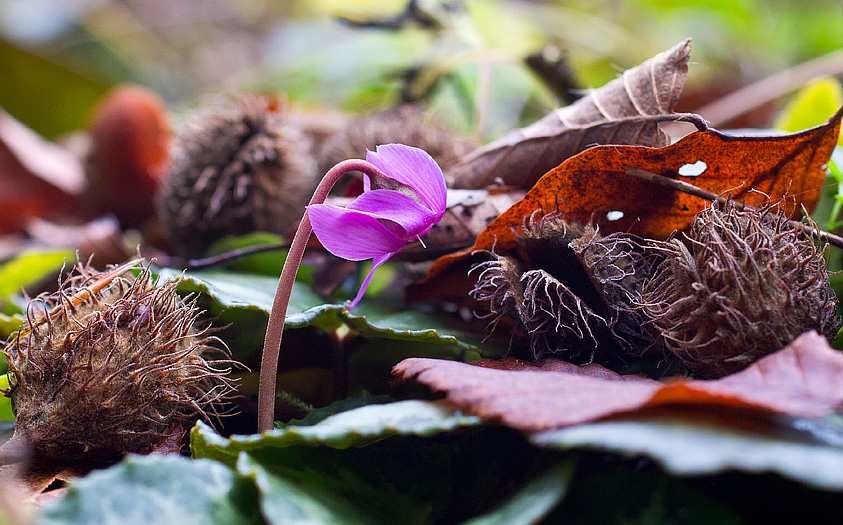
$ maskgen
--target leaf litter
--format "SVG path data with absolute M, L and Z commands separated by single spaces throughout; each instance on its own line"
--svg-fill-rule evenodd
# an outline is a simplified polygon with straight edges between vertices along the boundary
M 736 373 L 714 380 L 669 377 L 659 381 L 639 375 L 622 375 L 595 362 L 578 364 L 550 356 L 531 363 L 511 358 L 466 363 L 410 357 L 393 370 L 403 384 L 420 384 L 446 395 L 441 402 L 408 401 L 366 406 L 338 413 L 313 426 L 291 426 L 262 435 L 223 437 L 200 423 L 191 434 L 194 457 L 214 457 L 233 468 L 208 478 L 205 465 L 171 457 L 172 466 L 134 457 L 105 472 L 118 474 L 120 490 L 144 485 L 136 476 L 151 477 L 163 469 L 178 476 L 206 477 L 198 490 L 206 495 L 192 510 L 201 514 L 211 507 L 242 522 L 279 522 L 294 518 L 371 521 L 374 517 L 413 517 L 427 523 L 443 517 L 447 490 L 427 493 L 434 507 L 407 497 L 409 488 L 383 490 L 383 479 L 367 469 L 386 470 L 390 460 L 412 451 L 427 462 L 453 443 L 476 433 L 506 431 L 489 422 L 512 428 L 520 451 L 539 455 L 544 447 L 565 450 L 598 449 L 653 458 L 669 473 L 686 476 L 713 475 L 732 468 L 754 473 L 771 471 L 826 490 L 843 490 L 843 481 L 827 467 L 840 463 L 839 442 L 823 441 L 822 448 L 808 438 L 843 403 L 843 359 L 820 334 L 808 333 Z M 449 203 L 444 220 L 425 237 L 431 250 L 420 256 L 409 253 L 405 260 L 447 254 L 434 263 L 425 286 L 441 275 L 458 275 L 442 289 L 465 295 L 464 264 L 479 252 L 522 264 L 527 227 L 559 212 L 569 222 L 595 228 L 594 233 L 655 241 L 685 230 L 706 202 L 626 175 L 630 167 L 681 180 L 741 202 L 755 203 L 784 198 L 786 212 L 815 207 L 829 157 L 840 130 L 841 111 L 818 128 L 778 137 L 735 137 L 707 128 L 699 116 L 673 113 L 687 74 L 688 39 L 580 100 L 465 156 L 447 172 L 454 185 L 481 193 Z M 485 347 L 469 329 L 465 335 L 436 320 L 442 313 L 413 310 L 385 315 L 365 305 L 355 315 L 300 288 L 290 325 L 318 327 L 341 339 L 348 329 L 367 337 L 460 347 L 450 358 L 462 358 Z M 201 293 L 221 308 L 266 313 L 272 301 L 272 279 L 232 272 L 199 273 L 185 277 L 179 291 Z M 496 512 L 479 506 L 462 518 L 485 512 L 480 522 L 504 522 L 529 508 L 538 520 L 563 498 L 572 479 L 570 460 L 512 491 Z M 84 501 L 74 487 L 93 495 L 103 491 L 99 473 L 75 485 L 51 516 L 71 522 L 75 511 L 82 521 L 97 515 L 90 503 L 70 509 L 67 504 Z M 339 476 L 351 481 L 356 496 L 404 503 L 404 509 L 363 506 L 330 480 Z M 700 130 L 671 145 L 658 123 L 677 120 L 692 122 Z M 157 485 L 165 508 L 154 509 L 156 519 L 179 507 L 179 490 Z M 612 337 L 620 323 L 593 301 Z M 588 276 L 597 288 L 618 280 L 604 272 L 604 281 Z M 621 292 L 627 308 L 640 286 Z M 362 457 L 333 447 L 365 450 Z M 499 450 L 489 469 L 507 456 Z M 533 342 L 540 349 L 552 345 L 540 339 Z M 781 435 L 782 428 L 796 429 L 794 435 Z M 767 431 L 750 423 L 764 420 Z M 436 453 L 424 449 L 444 446 Z

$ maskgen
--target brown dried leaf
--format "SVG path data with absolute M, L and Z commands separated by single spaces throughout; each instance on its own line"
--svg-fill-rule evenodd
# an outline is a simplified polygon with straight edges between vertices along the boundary
M 727 135 L 712 129 L 693 133 L 673 144 L 660 148 L 633 146 L 599 146 L 577 154 L 543 176 L 522 200 L 504 212 L 481 233 L 471 248 L 439 258 L 428 272 L 428 280 L 478 250 L 494 250 L 498 255 L 514 251 L 524 221 L 529 217 L 538 218 L 537 213 L 564 209 L 566 220 L 597 224 L 603 234 L 620 231 L 653 238 L 665 238 L 674 231 L 683 230 L 709 202 L 702 198 L 668 189 L 626 174 L 629 168 L 636 168 L 679 180 L 691 180 L 693 184 L 715 194 L 729 192 L 734 200 L 754 205 L 786 198 L 786 212 L 790 214 L 801 205 L 811 211 L 820 197 L 827 163 L 837 142 L 843 116 L 843 107 L 824 124 L 798 133 L 784 135 L 743 137 Z M 683 166 L 704 163 L 704 171 L 698 176 L 679 175 Z M 621 212 L 622 218 L 610 221 L 607 212 Z
M 418 242 L 412 243 L 400 252 L 398 259 L 417 261 L 433 259 L 442 255 L 471 246 L 479 234 L 502 213 L 523 198 L 527 192 L 510 188 L 493 188 L 489 190 L 450 190 L 448 206 L 443 217 L 422 239 L 424 245 Z
M 81 196 L 85 184 L 82 163 L 75 155 L 58 145 L 48 142 L 4 111 L 0 110 L 0 203 L 0 233 L 18 232 L 31 217 L 49 217 L 76 212 L 78 205 L 77 198 Z
M 799 337 L 783 349 L 760 360 L 741 372 L 716 380 L 677 380 L 662 382 L 634 376 L 619 376 L 599 366 L 576 367 L 551 357 L 536 364 L 508 361 L 495 369 L 486 361 L 477 366 L 451 361 L 416 358 L 406 359 L 393 368 L 393 375 L 404 381 L 413 380 L 446 394 L 447 400 L 465 412 L 523 431 L 541 431 L 589 422 L 616 414 L 635 412 L 645 408 L 666 405 L 692 407 L 709 406 L 713 409 L 748 409 L 764 413 L 777 413 L 798 417 L 817 417 L 830 413 L 843 402 L 843 354 L 830 348 L 825 338 L 812 331 Z
M 447 173 L 455 188 L 481 188 L 501 180 L 506 184 L 528 189 L 543 175 L 566 159 L 589 147 L 600 144 L 622 144 L 660 147 L 669 144 L 668 136 L 658 127 L 660 122 L 679 119 L 685 116 L 671 112 L 684 87 L 690 50 L 690 38 L 674 47 L 627 71 L 620 77 L 589 93 L 573 104 L 556 110 L 529 126 L 513 131 L 500 139 L 470 153 Z

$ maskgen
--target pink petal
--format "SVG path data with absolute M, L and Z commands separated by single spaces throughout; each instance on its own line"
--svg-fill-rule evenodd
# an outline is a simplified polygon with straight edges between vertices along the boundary
M 378 257 L 374 258 L 371 270 L 362 283 L 357 295 L 352 301 L 349 306 L 349 310 L 353 309 L 363 296 L 374 275 L 376 269 L 398 252 L 394 252 Z
M 391 190 L 373 190 L 362 194 L 351 203 L 346 209 L 351 209 L 365 213 L 375 218 L 385 219 L 395 222 L 405 230 L 408 241 L 437 222 L 437 219 L 429 209 L 410 196 Z
M 397 235 L 369 214 L 358 211 L 327 204 L 315 204 L 307 207 L 308 214 L 315 234 L 325 248 L 334 255 L 349 260 L 362 260 L 381 257 L 398 251 L 406 244 L 407 240 Z
M 421 149 L 399 144 L 387 144 L 378 146 L 375 152 L 367 151 L 367 160 L 390 177 L 413 188 L 422 200 L 437 216 L 437 222 L 446 208 L 447 191 L 442 171 L 430 155 Z

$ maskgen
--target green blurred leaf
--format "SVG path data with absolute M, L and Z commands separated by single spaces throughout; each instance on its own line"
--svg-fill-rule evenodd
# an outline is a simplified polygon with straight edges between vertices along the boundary
M 774 128 L 789 132 L 797 132 L 826 123 L 827 119 L 843 106 L 843 87 L 836 78 L 823 78 L 811 82 L 799 91 L 788 104 L 776 120 Z M 843 145 L 843 135 L 838 140 L 838 144 Z
M 258 513 L 254 490 L 238 482 L 231 470 L 219 463 L 207 460 L 192 460 L 175 455 L 151 455 L 147 456 L 129 456 L 112 468 L 95 472 L 70 484 L 65 495 L 56 504 L 43 508 L 37 520 L 40 525 L 52 524 L 147 525 L 155 523 L 180 524 L 252 524 L 263 523 Z
M 0 394 L 0 420 L 14 420 L 15 417 L 11 407 L 11 399 L 4 395 Z M 8 374 L 0 375 L 0 389 L 9 389 L 9 378 Z
M 276 90 L 280 85 L 293 100 L 304 102 L 317 102 L 351 110 L 372 111 L 372 106 L 352 106 L 352 102 L 365 103 L 371 99 L 361 94 L 365 91 L 375 91 L 383 94 L 379 101 L 383 105 L 389 105 L 399 87 L 395 79 L 401 71 L 412 66 L 424 51 L 432 38 L 423 31 L 412 28 L 400 32 L 382 31 L 362 31 L 339 24 L 332 20 L 322 19 L 287 19 L 274 33 L 265 46 L 265 64 L 270 74 L 256 81 L 254 88 Z M 384 14 L 382 8 L 374 11 L 376 18 Z
M 21 49 L 0 39 L 0 75 L 4 79 L 0 84 L 0 105 L 17 119 L 48 139 L 83 127 L 91 107 L 103 97 L 111 84 L 95 79 L 89 78 L 46 59 Z
M 26 250 L 10 260 L 0 264 L 0 300 L 20 291 L 26 286 L 40 282 L 50 275 L 55 273 L 62 268 L 66 261 L 74 256 L 73 250 L 62 249 L 64 250 Z
M 479 418 L 462 416 L 447 408 L 425 401 L 411 400 L 379 405 L 369 405 L 333 415 L 314 425 L 306 426 L 288 426 L 259 435 L 221 437 L 201 421 L 191 430 L 191 448 L 195 457 L 213 458 L 234 467 L 239 452 L 244 451 L 249 452 L 270 448 L 283 448 L 298 444 L 321 445 L 339 449 L 362 446 L 387 437 L 398 435 L 431 436 L 461 428 L 479 424 Z
M 535 434 L 531 440 L 537 445 L 559 449 L 593 449 L 609 451 L 629 456 L 642 455 L 652 458 L 671 474 L 682 476 L 710 475 L 732 470 L 752 473 L 773 472 L 814 487 L 829 490 L 843 491 L 843 424 L 834 418 L 805 423 L 806 420 L 795 420 L 790 428 L 777 425 L 765 426 L 765 431 L 740 429 L 730 426 L 669 415 L 658 415 L 650 417 L 639 416 L 634 420 L 600 422 Z
M 17 313 L 12 315 L 7 315 L 3 313 L 0 313 L 0 340 L 4 340 L 10 336 L 13 332 L 17 331 L 25 320 L 25 317 L 21 314 Z

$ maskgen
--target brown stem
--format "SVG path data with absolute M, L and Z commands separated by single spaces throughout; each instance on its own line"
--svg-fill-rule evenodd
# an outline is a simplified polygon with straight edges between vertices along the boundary
M 270 431 L 274 426 L 274 416 L 276 392 L 276 379 L 280 348 L 288 305 L 296 275 L 312 230 L 311 223 L 306 209 L 291 245 L 281 273 L 270 312 L 263 350 L 258 391 L 258 432 Z M 318 204 L 324 202 L 330 190 L 340 177 L 350 172 L 359 171 L 375 179 L 386 176 L 369 162 L 357 158 L 341 162 L 329 170 L 317 187 L 309 204 Z
M 626 170 L 626 174 L 682 192 L 710 201 L 715 201 L 723 203 L 729 200 L 736 208 L 741 209 L 750 207 L 741 202 L 731 200 L 726 197 L 715 194 L 706 190 L 680 180 L 674 179 L 636 168 L 631 167 Z M 820 230 L 800 221 L 790 220 L 788 222 L 792 227 L 800 229 L 812 235 L 816 235 L 830 244 L 843 249 L 843 237 Z

